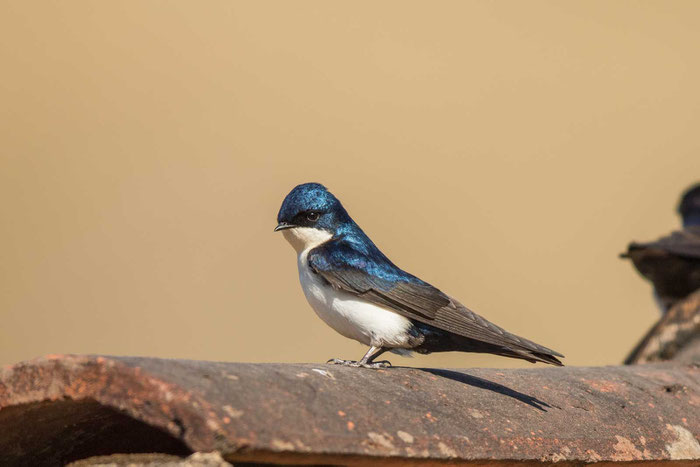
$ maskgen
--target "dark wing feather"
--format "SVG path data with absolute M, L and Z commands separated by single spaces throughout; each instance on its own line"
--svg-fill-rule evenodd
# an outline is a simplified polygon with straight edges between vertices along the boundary
M 656 241 L 645 243 L 630 243 L 626 258 L 634 251 L 646 249 L 651 250 L 658 250 L 675 255 L 692 258 L 700 259 L 700 227 L 696 226 L 690 226 L 680 231 L 676 231 L 667 236 Z
M 341 238 L 329 242 L 311 251 L 308 256 L 309 266 L 335 288 L 360 296 L 373 303 L 390 309 L 406 317 L 464 337 L 503 347 L 515 353 L 524 353 L 524 356 L 549 363 L 562 364 L 553 356 L 563 356 L 550 349 L 510 333 L 473 312 L 460 303 L 429 284 L 399 269 L 377 250 L 373 255 L 360 252 Z
M 691 226 L 653 242 L 643 243 L 633 243 L 629 245 L 628 250 L 622 257 L 631 259 L 638 272 L 654 284 L 655 292 L 666 310 L 677 301 L 700 288 L 700 226 Z

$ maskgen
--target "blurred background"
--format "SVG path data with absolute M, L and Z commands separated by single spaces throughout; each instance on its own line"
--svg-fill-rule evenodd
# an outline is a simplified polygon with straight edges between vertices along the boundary
M 699 2 L 469 2 L 183 1 L 44 2 L 3 0 L 0 4 L 0 312 L 0 363 L 6 364 L 48 353 L 89 353 L 248 361 L 322 362 L 331 357 L 360 358 L 366 349 L 329 329 L 309 308 L 299 286 L 294 251 L 273 229 L 283 196 L 296 184 L 314 180 L 326 184 L 383 251 L 400 266 L 434 284 L 499 325 L 564 353 L 568 365 L 618 364 L 659 315 L 649 286 L 619 254 L 630 240 L 652 240 L 679 226 L 675 207 L 681 191 L 700 175 Z M 527 362 L 470 354 L 436 354 L 409 359 L 392 355 L 393 364 L 420 366 L 530 366 Z

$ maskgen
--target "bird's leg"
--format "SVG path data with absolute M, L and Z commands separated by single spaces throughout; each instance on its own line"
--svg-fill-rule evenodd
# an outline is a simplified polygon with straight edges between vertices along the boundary
M 372 346 L 360 361 L 356 361 L 336 359 L 328 360 L 328 363 L 354 367 L 372 368 L 373 369 L 386 368 L 391 366 L 390 362 L 386 361 L 377 362 L 373 362 L 374 359 L 389 349 L 375 346 Z
M 365 355 L 358 363 L 360 367 L 361 366 L 367 368 L 375 368 L 373 369 L 386 368 L 391 367 L 391 362 L 384 360 L 385 361 L 374 362 L 375 357 L 376 358 L 388 350 L 387 348 L 379 347 L 372 346 Z

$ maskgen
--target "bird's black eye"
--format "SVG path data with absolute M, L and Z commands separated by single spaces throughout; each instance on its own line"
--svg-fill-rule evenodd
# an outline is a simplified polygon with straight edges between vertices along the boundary
M 306 215 L 307 220 L 311 222 L 314 222 L 318 220 L 319 218 L 319 214 L 320 213 L 316 212 L 311 211 L 313 212 L 308 212 Z

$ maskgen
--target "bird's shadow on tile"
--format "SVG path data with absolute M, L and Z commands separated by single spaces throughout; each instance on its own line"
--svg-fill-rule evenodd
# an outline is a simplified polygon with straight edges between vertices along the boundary
M 449 379 L 464 384 L 474 387 L 494 392 L 517 400 L 541 411 L 547 412 L 547 409 L 553 408 L 549 404 L 535 397 L 515 390 L 501 384 L 497 383 L 475 376 L 450 370 L 430 368 L 414 368 L 417 370 L 429 373 L 436 376 Z

